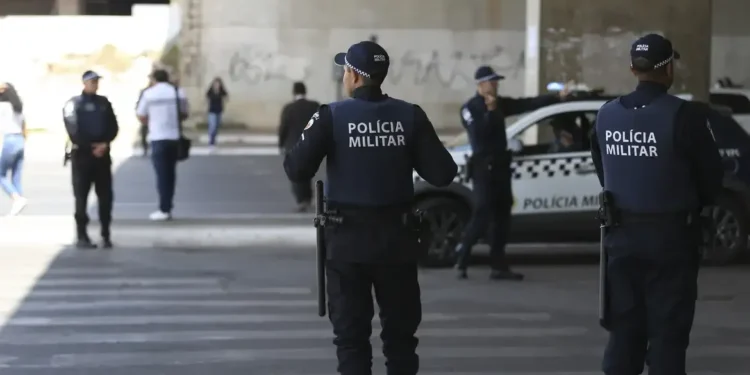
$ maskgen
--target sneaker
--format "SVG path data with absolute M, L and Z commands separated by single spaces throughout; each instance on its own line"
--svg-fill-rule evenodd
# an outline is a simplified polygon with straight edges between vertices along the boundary
M 111 241 L 110 237 L 107 236 L 102 238 L 102 242 L 101 247 L 105 249 L 110 249 L 113 247 L 113 243 Z
M 153 221 L 167 221 L 172 219 L 171 213 L 168 213 L 160 211 L 155 211 L 149 215 L 149 219 Z
M 29 201 L 25 198 L 21 197 L 14 200 L 11 209 L 9 213 L 10 216 L 15 216 L 21 213 L 26 206 L 28 202 Z

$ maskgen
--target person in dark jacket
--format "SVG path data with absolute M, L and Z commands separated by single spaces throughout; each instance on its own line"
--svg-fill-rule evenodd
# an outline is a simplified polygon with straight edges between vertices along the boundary
M 422 317 L 417 261 L 422 255 L 420 244 L 422 224 L 414 216 L 412 206 L 414 197 L 413 170 L 428 183 L 438 187 L 448 186 L 455 179 L 457 167 L 449 152 L 443 146 L 425 112 L 417 105 L 390 97 L 382 92 L 381 85 L 387 75 L 390 57 L 381 46 L 371 41 L 364 41 L 351 46 L 347 53 L 339 53 L 333 58 L 336 64 L 344 67 L 343 85 L 350 99 L 322 105 L 307 124 L 300 139 L 284 159 L 284 170 L 290 179 L 299 181 L 313 178 L 325 158 L 328 183 L 325 190 L 326 208 L 340 217 L 339 224 L 325 224 L 326 272 L 330 316 L 337 348 L 338 372 L 343 375 L 372 375 L 372 349 L 370 341 L 374 311 L 373 292 L 377 301 L 382 328 L 380 335 L 388 374 L 416 375 L 419 369 L 418 340 L 415 336 Z
M 512 272 L 506 260 L 505 247 L 510 226 L 512 205 L 511 166 L 511 156 L 508 148 L 505 126 L 505 118 L 556 103 L 565 98 L 569 92 L 567 88 L 557 94 L 528 98 L 511 98 L 498 96 L 498 81 L 505 79 L 489 66 L 480 66 L 475 73 L 477 88 L 476 94 L 462 106 L 461 113 L 462 123 L 467 132 L 472 149 L 472 156 L 469 162 L 472 170 L 473 188 L 476 209 L 472 211 L 472 216 L 456 249 L 458 278 L 464 279 L 468 278 L 467 270 L 472 248 L 482 236 L 488 235 L 490 242 L 491 271 L 490 278 L 496 280 L 523 280 L 523 274 Z
M 669 40 L 657 34 L 649 34 L 635 41 L 631 48 L 631 71 L 639 81 L 635 91 L 606 103 L 599 111 L 595 127 L 591 134 L 591 154 L 601 186 L 611 197 L 611 211 L 617 213 L 602 240 L 607 251 L 605 287 L 609 295 L 603 327 L 609 331 L 609 339 L 601 368 L 606 375 L 641 374 L 648 358 L 650 374 L 686 374 L 686 355 L 696 307 L 698 270 L 701 256 L 702 228 L 701 209 L 715 204 L 722 190 L 723 172 L 722 161 L 710 127 L 707 104 L 688 102 L 667 93 L 674 80 L 675 60 L 681 58 Z
M 100 76 L 92 71 L 86 71 L 82 77 L 84 88 L 81 94 L 70 99 L 63 108 L 63 117 L 68 135 L 73 145 L 71 156 L 73 188 L 75 199 L 75 217 L 77 229 L 77 248 L 95 248 L 87 233 L 87 226 L 89 219 L 87 212 L 87 200 L 92 184 L 97 196 L 103 248 L 111 248 L 110 230 L 113 200 L 112 161 L 110 155 L 110 144 L 116 137 L 119 131 L 118 123 L 111 104 L 106 97 L 97 94 Z
M 317 110 L 320 105 L 317 101 L 308 100 L 306 97 L 307 91 L 304 82 L 294 82 L 293 89 L 294 100 L 284 106 L 281 114 L 281 118 L 278 133 L 278 144 L 283 153 L 292 148 L 298 140 L 309 120 Z M 297 211 L 302 212 L 307 211 L 310 207 L 312 196 L 312 188 L 311 179 L 300 181 L 291 181 L 293 194 L 297 204 Z

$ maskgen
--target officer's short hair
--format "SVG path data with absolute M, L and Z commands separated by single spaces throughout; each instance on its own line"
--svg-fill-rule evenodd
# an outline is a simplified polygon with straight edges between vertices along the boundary
M 306 95 L 307 92 L 305 84 L 302 82 L 295 82 L 293 85 L 293 94 L 296 95 Z
M 169 75 L 167 71 L 162 69 L 158 69 L 153 71 L 151 76 L 152 76 L 155 81 L 160 82 L 169 82 Z
M 668 64 L 655 68 L 653 62 L 643 57 L 639 57 L 631 60 L 631 66 L 636 72 L 653 76 L 657 76 L 666 75 L 667 71 L 667 66 Z

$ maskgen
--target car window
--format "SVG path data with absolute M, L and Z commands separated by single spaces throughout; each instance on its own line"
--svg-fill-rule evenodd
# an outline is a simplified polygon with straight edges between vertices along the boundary
M 723 106 L 730 108 L 733 114 L 750 114 L 750 99 L 746 96 L 741 94 L 721 93 L 714 93 L 710 94 L 710 103 L 712 104 Z
M 523 148 L 520 155 L 539 155 L 569 152 L 586 151 L 590 150 L 590 143 L 588 135 L 596 119 L 597 111 L 580 111 L 561 113 L 548 117 L 529 127 L 514 137 L 523 143 Z

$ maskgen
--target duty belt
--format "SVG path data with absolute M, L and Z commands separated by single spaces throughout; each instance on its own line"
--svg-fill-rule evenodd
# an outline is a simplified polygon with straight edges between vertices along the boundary
M 619 216 L 619 224 L 644 223 L 673 222 L 681 222 L 687 225 L 689 225 L 693 223 L 695 219 L 695 215 L 689 212 L 669 213 L 643 213 L 621 212 Z
M 335 226 L 344 224 L 377 225 L 389 220 L 400 221 L 404 226 L 411 227 L 417 227 L 422 224 L 424 214 L 420 211 L 414 212 L 405 212 L 400 214 L 384 212 L 350 212 L 342 212 L 339 210 L 330 210 L 314 218 L 316 225 L 329 226 Z

